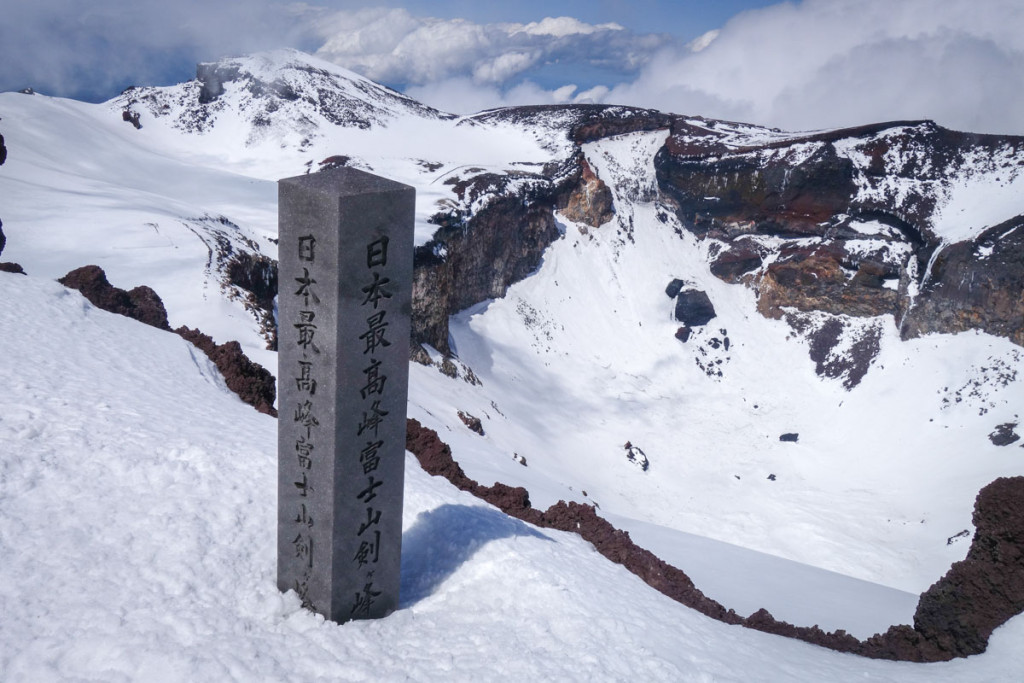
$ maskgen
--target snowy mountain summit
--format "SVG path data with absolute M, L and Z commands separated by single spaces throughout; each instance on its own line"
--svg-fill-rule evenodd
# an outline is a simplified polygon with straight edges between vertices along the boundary
M 198 327 L 220 344 L 235 339 L 249 356 L 275 371 L 276 180 L 340 163 L 417 187 L 410 417 L 437 433 L 469 479 L 523 488 L 537 513 L 561 501 L 587 507 L 686 575 L 736 623 L 818 625 L 836 641 L 865 641 L 901 623 L 907 642 L 946 618 L 940 608 L 918 614 L 919 598 L 971 549 L 976 494 L 996 479 L 1023 475 L 1020 409 L 1024 396 L 1024 138 L 965 134 L 918 121 L 799 133 L 632 107 L 592 105 L 519 107 L 454 118 L 322 60 L 292 50 L 200 64 L 195 81 L 168 87 L 136 87 L 100 106 L 18 93 L 0 93 L 0 128 L 8 156 L 0 171 L 3 254 L 29 275 L 0 274 L 0 326 L 10 343 L 0 373 L 10 391 L 0 415 L 0 439 L 12 449 L 0 463 L 0 544 L 6 626 L 0 626 L 0 668 L 14 680 L 153 678 L 164 661 L 169 679 L 330 677 L 347 664 L 364 679 L 513 678 L 696 680 L 998 680 L 1020 670 L 1021 616 L 994 630 L 987 653 L 929 667 L 870 661 L 707 619 L 667 598 L 568 534 L 510 519 L 409 463 L 402 608 L 380 624 L 325 625 L 273 587 L 274 421 L 237 402 L 211 365 L 182 339 L 102 312 L 52 281 L 78 267 L 96 264 L 117 288 L 151 287 L 165 303 L 169 327 Z M 935 659 L 984 650 L 985 639 L 928 642 Z M 1001 514 L 988 508 L 982 520 L 1004 566 L 1012 543 L 989 525 Z M 425 655 L 424 625 L 446 641 L 446 655 Z M 142 506 L 135 494 L 139 481 L 156 501 Z M 117 576 L 96 588 L 79 577 Z
M 242 125 L 247 131 L 246 145 L 269 140 L 301 150 L 309 146 L 321 126 L 327 125 L 365 129 L 385 126 L 396 117 L 453 118 L 341 67 L 295 50 L 283 49 L 245 57 L 198 64 L 196 80 L 171 88 L 130 88 L 114 101 L 128 112 L 145 111 L 155 117 L 169 117 L 181 131 L 202 133 L 219 125 Z

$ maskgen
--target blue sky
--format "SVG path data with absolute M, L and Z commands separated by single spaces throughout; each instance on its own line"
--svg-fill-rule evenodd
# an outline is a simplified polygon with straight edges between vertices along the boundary
M 313 25 L 315 12 L 302 19 L 293 9 L 300 4 L 277 0 L 175 0 L 32 0 L 0 0 L 0 92 L 30 87 L 47 94 L 99 101 L 113 97 L 130 84 L 171 84 L 192 78 L 196 63 L 285 45 L 313 52 L 321 46 Z M 409 2 L 361 0 L 312 0 L 302 4 L 321 10 L 320 15 L 372 8 L 400 8 L 417 18 L 460 19 L 482 25 L 504 22 L 530 23 L 550 17 L 568 16 L 590 24 L 617 23 L 634 34 L 658 33 L 682 44 L 725 23 L 731 16 L 744 10 L 773 4 L 771 0 L 664 1 L 656 0 L 583 0 L 495 2 L 452 0 Z M 635 72 L 631 69 L 593 66 L 586 58 L 563 60 L 558 64 L 540 65 L 530 71 L 537 83 L 556 88 L 571 73 L 581 86 L 613 85 Z M 387 85 L 405 87 L 404 79 L 395 78 Z
M 165 85 L 193 78 L 196 62 L 281 47 L 296 47 L 382 82 L 441 109 L 461 113 L 502 105 L 569 102 L 604 102 L 635 105 L 802 130 L 898 119 L 930 119 L 959 130 L 1024 134 L 1024 3 L 1019 0 L 678 0 L 534 0 L 494 3 L 465 0 L 431 2 L 291 0 L 0 0 L 0 91 L 32 87 L 41 93 L 97 101 L 108 99 L 130 85 Z M 714 39 L 691 43 L 714 29 Z

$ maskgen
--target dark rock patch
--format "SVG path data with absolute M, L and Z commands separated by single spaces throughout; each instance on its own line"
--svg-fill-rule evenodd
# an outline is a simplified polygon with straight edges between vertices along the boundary
M 5 272 L 17 274 L 26 274 L 23 268 L 20 264 L 12 262 L 0 262 L 0 272 Z
M 1018 441 L 1021 437 L 1014 431 L 1018 423 L 1005 423 L 997 426 L 989 436 L 990 441 L 997 446 L 1006 446 Z
M 80 291 L 85 298 L 98 308 L 125 316 L 164 330 L 170 330 L 166 310 L 159 296 L 150 287 L 143 285 L 126 291 L 110 284 L 102 268 L 95 265 L 87 265 L 71 271 L 57 281 L 67 287 Z
M 785 319 L 793 329 L 807 338 L 809 347 L 809 355 L 819 376 L 831 379 L 842 379 L 844 388 L 849 390 L 858 385 L 870 369 L 880 350 L 882 327 L 877 324 L 861 324 L 844 317 L 828 316 L 823 319 L 799 313 L 786 314 Z
M 1024 610 L 1024 477 L 998 478 L 979 492 L 972 519 L 976 530 L 966 559 L 953 565 L 949 572 L 922 595 L 914 619 L 914 629 L 938 650 L 938 654 L 943 660 L 985 652 L 990 634 L 998 627 Z
M 742 276 L 757 270 L 763 265 L 763 258 L 756 244 L 738 240 L 727 248 L 720 251 L 710 262 L 710 270 L 715 276 L 724 281 L 735 284 L 741 281 Z
M 970 536 L 970 531 L 966 529 L 951 536 L 947 540 L 947 545 L 952 545 L 960 539 L 962 538 L 966 538 Z
M 236 393 L 242 401 L 254 407 L 257 411 L 276 417 L 277 413 L 273 406 L 276 396 L 276 379 L 267 369 L 252 361 L 245 355 L 237 341 L 230 341 L 223 344 L 216 344 L 211 337 L 198 330 L 183 326 L 178 328 L 174 332 L 200 349 L 212 360 L 223 376 L 229 389 Z
M 632 464 L 638 467 L 645 472 L 650 468 L 650 463 L 648 458 L 642 449 L 628 441 L 627 441 L 624 447 L 626 451 L 627 460 Z
M 130 123 L 138 130 L 142 128 L 140 121 L 140 115 L 138 112 L 134 112 L 129 108 L 125 108 L 122 112 L 122 117 L 123 121 Z
M 674 315 L 676 320 L 689 327 L 703 326 L 716 317 L 715 309 L 706 292 L 693 289 L 686 289 L 677 293 Z
M 799 433 L 785 433 L 779 436 L 779 442 L 790 442 L 797 443 L 799 438 Z
M 677 278 L 672 280 L 666 287 L 665 292 L 669 298 L 675 298 L 686 284 L 683 280 Z
M 684 326 L 678 328 L 675 334 L 675 338 L 684 343 L 688 341 L 692 333 L 691 327 Z
M 352 159 L 346 155 L 333 155 L 319 162 L 319 170 L 323 171 L 341 167 L 347 166 Z
M 471 415 L 462 411 L 458 411 L 458 415 L 460 419 L 466 426 L 470 430 L 482 436 L 484 435 L 484 430 L 480 418 Z
M 278 264 L 275 260 L 261 254 L 245 251 L 235 251 L 225 263 L 225 276 L 228 284 L 239 288 L 246 293 L 245 307 L 259 320 L 261 332 L 267 342 L 267 350 L 277 350 L 277 330 L 273 315 L 274 299 L 278 291 Z

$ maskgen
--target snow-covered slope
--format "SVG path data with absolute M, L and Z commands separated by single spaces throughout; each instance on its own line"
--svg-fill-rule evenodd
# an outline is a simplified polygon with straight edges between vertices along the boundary
M 417 243 L 427 242 L 437 227 L 427 222 L 443 202 L 457 202 L 446 177 L 509 169 L 533 170 L 555 158 L 529 132 L 506 125 L 464 124 L 336 66 L 294 51 L 280 51 L 201 66 L 205 79 L 165 88 L 133 88 L 108 103 L 95 105 L 35 95 L 0 93 L 0 114 L 9 157 L 0 176 L 4 229 L 10 239 L 5 258 L 22 263 L 33 274 L 57 278 L 87 261 L 103 267 L 114 284 L 126 288 L 148 283 L 164 298 L 172 325 L 198 326 L 220 342 L 238 338 L 248 354 L 269 367 L 275 364 L 256 318 L 246 310 L 247 294 L 230 281 L 227 270 L 234 255 L 276 259 L 276 180 L 319 169 L 321 161 L 344 155 L 352 165 L 417 187 Z M 215 81 L 221 93 L 202 103 L 200 94 Z M 125 111 L 138 115 L 139 129 L 123 118 Z
M 275 422 L 241 403 L 225 389 L 211 365 L 181 338 L 93 308 L 78 294 L 44 279 L 0 273 L 0 337 L 5 341 L 0 376 L 5 391 L 0 400 L 0 557 L 0 672 L 11 683 L 69 680 L 139 681 L 276 680 L 626 680 L 792 680 L 961 681 L 1010 680 L 1024 665 L 1019 644 L 1024 623 L 1019 617 L 997 631 L 986 655 L 939 665 L 873 662 L 713 621 L 668 600 L 570 534 L 534 528 L 504 516 L 407 461 L 401 609 L 383 621 L 335 625 L 300 609 L 295 594 L 281 595 L 275 587 Z
M 654 161 L 672 144 L 670 116 L 645 112 L 536 108 L 453 119 L 324 62 L 290 51 L 202 66 L 197 81 L 169 88 L 137 88 L 104 105 L 0 93 L 0 126 L 10 154 L 0 173 L 0 217 L 9 240 L 2 259 L 21 262 L 31 278 L 0 277 L 4 375 L 10 397 L 0 413 L 0 441 L 13 444 L 0 462 L 0 541 L 15 560 L 0 565 L 12 622 L 0 626 L 0 666 L 26 681 L 85 671 L 104 678 L 147 678 L 152 666 L 170 666 L 169 678 L 328 676 L 349 661 L 355 678 L 513 677 L 618 679 L 638 672 L 657 680 L 850 679 L 861 673 L 883 680 L 984 680 L 1019 666 L 1020 618 L 998 631 L 991 654 L 943 667 L 909 667 L 866 662 L 711 623 L 658 596 L 572 539 L 515 523 L 409 468 L 405 609 L 382 623 L 339 627 L 321 624 L 272 589 L 272 494 L 273 422 L 227 396 L 204 358 L 178 339 L 99 312 L 47 281 L 89 262 L 101 265 L 118 288 L 149 284 L 164 298 L 172 325 L 198 326 L 219 341 L 238 339 L 255 360 L 276 369 L 248 295 L 228 274 L 234 257 L 272 261 L 276 251 L 276 179 L 315 170 L 331 158 L 417 187 L 417 241 L 444 262 L 435 215 L 473 217 L 498 195 L 517 203 L 576 169 L 576 151 L 611 193 L 616 215 L 598 227 L 558 215 L 540 266 L 503 295 L 457 312 L 447 326 L 453 357 L 412 365 L 409 414 L 440 433 L 471 478 L 527 487 L 537 508 L 562 499 L 591 503 L 642 544 L 687 572 L 709 596 L 744 614 L 764 606 L 781 620 L 866 635 L 912 619 L 915 597 L 967 552 L 974 494 L 994 477 L 1024 473 L 1019 443 L 999 447 L 988 438 L 999 425 L 1020 423 L 1022 347 L 986 334 L 928 335 L 903 342 L 891 315 L 847 317 L 830 353 L 842 355 L 866 335 L 879 345 L 857 386 L 816 373 L 811 337 L 760 313 L 756 290 L 712 275 L 714 241 L 687 229 L 663 193 Z M 962 166 L 954 181 L 911 177 L 921 162 L 903 164 L 893 187 L 873 175 L 871 154 L 850 144 L 843 158 L 875 186 L 859 188 L 864 202 L 926 185 L 946 199 L 930 228 L 945 246 L 1018 212 L 1013 158 Z M 822 149 L 776 130 L 692 118 L 694 155 L 773 145 L 795 168 Z M 718 315 L 680 341 L 671 281 L 707 294 Z M 890 225 L 848 217 L 841 229 L 902 240 Z M 66 624 L 52 625 L 65 595 L 78 596 Z M 764 268 L 782 253 L 782 239 L 767 235 Z M 55 533 L 51 564 L 28 573 Z M 483 436 L 466 427 L 459 412 L 481 418 Z M 829 320 L 810 312 L 803 324 L 824 329 Z M 476 240 L 464 221 L 444 228 Z M 85 634 L 90 618 L 102 625 L 94 638 Z M 392 663 L 370 668 L 386 652 L 395 652 Z M 440 542 L 451 558 L 426 550 Z
M 566 223 L 564 236 L 549 249 L 538 274 L 512 287 L 506 297 L 458 314 L 452 332 L 458 357 L 474 371 L 482 385 L 433 378 L 428 368 L 413 375 L 430 388 L 413 394 L 414 418 L 448 427 L 455 451 L 472 478 L 526 485 L 540 508 L 566 497 L 599 503 L 603 512 L 734 543 L 917 594 L 966 553 L 966 544 L 946 541 L 969 526 L 975 492 L 994 477 L 1021 473 L 1020 449 L 995 447 L 986 437 L 996 425 L 1016 420 L 1024 398 L 1024 385 L 980 369 L 1000 367 L 1015 373 L 1024 353 L 1009 341 L 973 334 L 900 341 L 894 325 L 877 320 L 882 346 L 876 367 L 854 391 L 816 375 L 805 345 L 787 324 L 757 315 L 753 291 L 713 278 L 694 237 L 665 228 L 656 204 L 617 197 L 618 223 L 584 231 Z M 664 288 L 678 277 L 708 292 L 719 316 L 683 344 L 673 336 L 679 326 Z M 614 166 L 630 149 L 655 148 L 659 132 L 606 140 L 586 147 L 588 160 L 610 181 L 624 173 L 632 188 L 645 175 L 652 182 L 653 169 Z M 457 409 L 483 418 L 484 438 L 471 433 L 454 417 Z M 626 442 L 641 447 L 651 464 L 645 472 L 627 460 Z M 975 384 L 974 396 L 958 403 L 944 400 Z M 778 440 L 786 432 L 800 435 L 797 444 Z M 527 459 L 526 469 L 511 458 L 514 452 Z

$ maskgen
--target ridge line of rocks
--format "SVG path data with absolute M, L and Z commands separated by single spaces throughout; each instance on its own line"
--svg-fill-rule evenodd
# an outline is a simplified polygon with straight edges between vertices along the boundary
M 65 286 L 77 290 L 97 308 L 128 317 L 156 328 L 176 334 L 192 344 L 207 355 L 224 377 L 227 387 L 238 395 L 240 399 L 262 413 L 277 417 L 277 410 L 273 407 L 276 397 L 276 379 L 268 370 L 246 356 L 237 340 L 219 344 L 199 330 L 182 326 L 172 330 L 169 325 L 166 310 L 161 299 L 152 288 L 142 285 L 128 291 L 112 286 L 101 266 L 88 265 L 73 270 L 57 281 Z
M 433 430 L 410 418 L 407 422 L 407 449 L 415 455 L 426 473 L 446 478 L 452 484 L 495 506 L 508 515 L 540 527 L 577 533 L 607 559 L 621 565 L 659 592 L 718 621 L 796 639 L 831 649 L 871 658 L 915 662 L 945 661 L 984 652 L 994 629 L 1024 611 L 1024 477 L 999 478 L 982 489 L 977 496 L 974 515 L 976 531 L 969 554 L 921 596 L 912 626 L 898 625 L 862 641 L 841 629 L 827 633 L 817 626 L 801 627 L 777 620 L 763 608 L 745 618 L 703 594 L 686 574 L 633 542 L 626 531 L 618 529 L 597 514 L 594 506 L 561 500 L 544 511 L 531 507 L 528 490 L 497 482 L 489 487 L 469 478 L 454 459 L 450 448 Z

